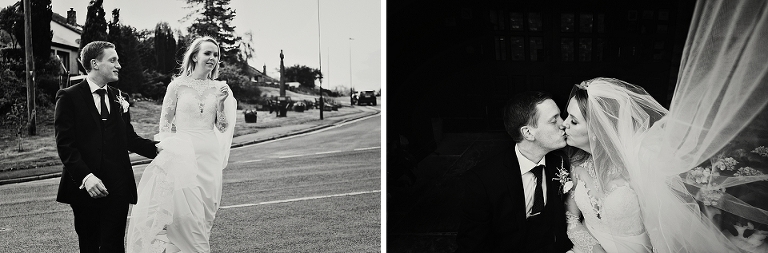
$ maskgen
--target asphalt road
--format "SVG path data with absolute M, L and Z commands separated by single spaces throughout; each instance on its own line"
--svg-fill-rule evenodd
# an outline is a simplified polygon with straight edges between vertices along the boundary
M 381 117 L 378 115 L 316 132 L 231 150 L 230 165 L 224 172 L 222 205 L 215 220 L 211 240 L 212 252 L 380 252 L 381 220 Z M 54 201 L 59 178 L 0 186 L 0 252 L 77 252 L 77 237 L 73 227 L 73 217 L 69 206 Z M 146 165 L 134 166 L 137 183 Z

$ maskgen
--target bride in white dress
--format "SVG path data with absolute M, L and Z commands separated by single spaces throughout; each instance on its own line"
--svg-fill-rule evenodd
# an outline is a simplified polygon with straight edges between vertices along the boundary
M 222 81 L 214 81 L 218 74 L 220 52 L 218 43 L 210 37 L 202 37 L 193 41 L 186 52 L 181 68 L 180 75 L 169 84 L 164 98 L 160 121 L 160 132 L 155 138 L 160 141 L 157 145 L 163 149 L 145 170 L 138 186 L 139 201 L 132 209 L 127 237 L 127 252 L 210 252 L 209 240 L 214 219 L 219 206 L 222 193 L 222 171 L 226 166 L 234 128 L 236 103 L 227 84 Z
M 595 78 L 576 85 L 571 93 L 567 109 L 568 116 L 564 122 L 568 145 L 579 149 L 569 155 L 572 163 L 571 177 L 573 188 L 566 202 L 567 233 L 574 245 L 574 252 L 609 252 L 613 253 L 636 252 L 740 252 L 700 210 L 680 182 L 680 176 L 665 176 L 666 167 L 685 168 L 682 158 L 672 158 L 673 152 L 665 153 L 668 149 L 661 148 L 668 142 L 659 142 L 661 128 L 667 126 L 669 112 L 659 104 L 642 88 L 617 79 L 607 78 Z
M 684 178 L 704 163 L 715 162 L 735 137 L 748 138 L 743 130 L 754 123 L 768 107 L 768 52 L 768 4 L 763 1 L 697 0 L 669 110 L 663 107 L 642 88 L 616 79 L 600 78 L 584 81 L 572 90 L 567 109 L 568 115 L 565 124 L 568 144 L 582 150 L 571 156 L 571 173 L 560 173 L 564 192 L 571 191 L 566 204 L 569 237 L 574 244 L 573 252 L 718 252 L 740 252 L 739 248 L 726 237 L 716 223 L 701 210 L 712 210 L 762 224 L 768 224 L 768 210 L 750 204 L 731 194 L 730 187 L 768 180 L 768 175 L 761 173 L 740 174 L 721 166 L 707 176 L 707 185 L 687 182 Z M 765 164 L 750 163 L 751 169 L 765 171 Z
M 578 149 L 570 155 L 572 164 L 571 177 L 574 188 L 566 202 L 566 217 L 568 225 L 568 235 L 574 244 L 575 252 L 653 252 L 653 247 L 643 225 L 638 197 L 630 184 L 628 173 L 625 169 L 614 166 L 600 166 L 600 172 L 596 168 L 591 153 L 601 145 L 596 138 L 590 138 L 588 133 L 595 130 L 589 128 L 587 114 L 582 113 L 592 109 L 600 111 L 600 108 L 589 108 L 587 86 L 592 85 L 591 91 L 614 90 L 618 93 L 623 92 L 620 88 L 638 89 L 619 80 L 606 78 L 596 78 L 577 85 L 571 93 L 567 108 L 568 116 L 564 122 L 568 145 Z M 657 103 L 653 108 L 657 108 L 655 121 L 667 112 Z M 627 95 L 625 103 L 633 103 Z M 584 221 L 580 222 L 580 215 L 583 215 Z

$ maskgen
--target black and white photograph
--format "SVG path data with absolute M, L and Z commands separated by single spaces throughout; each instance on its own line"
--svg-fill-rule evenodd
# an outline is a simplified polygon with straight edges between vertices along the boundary
M 0 252 L 376 252 L 381 250 L 382 48 L 382 1 L 329 1 L 307 0 L 274 1 L 208 0 L 0 0 L 0 30 L 0 110 L 2 118 L 0 168 Z
M 768 200 L 768 115 L 765 98 L 768 93 L 768 8 L 763 1 L 679 0 L 667 1 L 387 1 L 386 111 L 386 252 L 768 252 Z
M 416 252 L 645 253 L 768 253 L 768 0 L 660 0 L 638 1 L 576 0 L 425 0 L 0 0 L 0 252 Z

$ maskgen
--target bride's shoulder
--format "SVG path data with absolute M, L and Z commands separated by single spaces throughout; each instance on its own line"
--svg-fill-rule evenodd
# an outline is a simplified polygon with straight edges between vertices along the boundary
M 583 178 L 587 176 L 587 170 L 581 165 L 583 164 L 573 164 L 575 165 L 571 166 L 571 175 L 577 179 Z
M 168 85 L 168 87 L 174 87 L 179 85 L 182 84 L 188 83 L 188 77 L 180 76 L 174 76 L 171 80 L 171 81 Z

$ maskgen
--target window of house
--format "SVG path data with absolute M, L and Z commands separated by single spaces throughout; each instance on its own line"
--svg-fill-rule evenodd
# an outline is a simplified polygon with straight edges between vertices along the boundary
M 524 45 L 524 38 L 522 37 L 512 37 L 510 41 L 511 49 L 511 60 L 516 61 L 521 61 L 525 60 L 524 58 L 525 54 Z
M 583 62 L 587 62 L 593 60 L 591 59 L 592 53 L 592 39 L 590 38 L 580 38 L 579 41 L 579 48 L 578 52 L 579 56 L 579 61 Z
M 573 13 L 564 13 L 562 14 L 561 15 L 561 32 L 572 32 L 575 30 L 574 26 L 575 22 L 575 18 Z
M 530 38 L 529 46 L 530 50 L 530 60 L 532 61 L 536 61 L 545 60 L 546 55 L 545 57 L 543 38 L 539 37 L 534 37 Z
M 497 60 L 506 60 L 506 44 L 504 38 L 505 37 L 497 36 L 495 38 L 496 59 Z
M 663 9 L 658 11 L 658 20 L 666 21 L 669 20 L 669 10 Z
M 593 15 L 591 14 L 580 14 L 579 17 L 580 19 L 579 24 L 580 28 L 579 31 L 585 33 L 591 33 L 593 29 Z
M 595 40 L 594 48 L 595 54 L 595 61 L 603 61 L 604 59 L 604 51 L 605 43 L 603 39 L 602 38 L 598 38 L 596 39 Z
M 561 60 L 565 62 L 569 62 L 574 60 L 574 39 L 570 38 L 561 38 Z
M 63 65 L 67 72 L 69 72 L 72 66 L 70 66 L 70 58 L 69 60 L 70 55 L 69 52 L 61 51 L 57 51 L 57 55 L 60 59 L 61 60 L 61 64 Z
M 542 14 L 537 12 L 530 12 L 532 13 L 528 13 L 528 25 L 529 31 L 543 31 L 542 22 Z
M 524 22 L 523 15 L 522 13 L 512 12 L 511 11 L 509 19 L 511 21 L 509 22 L 510 30 L 515 31 L 521 31 L 524 29 L 523 26 Z

